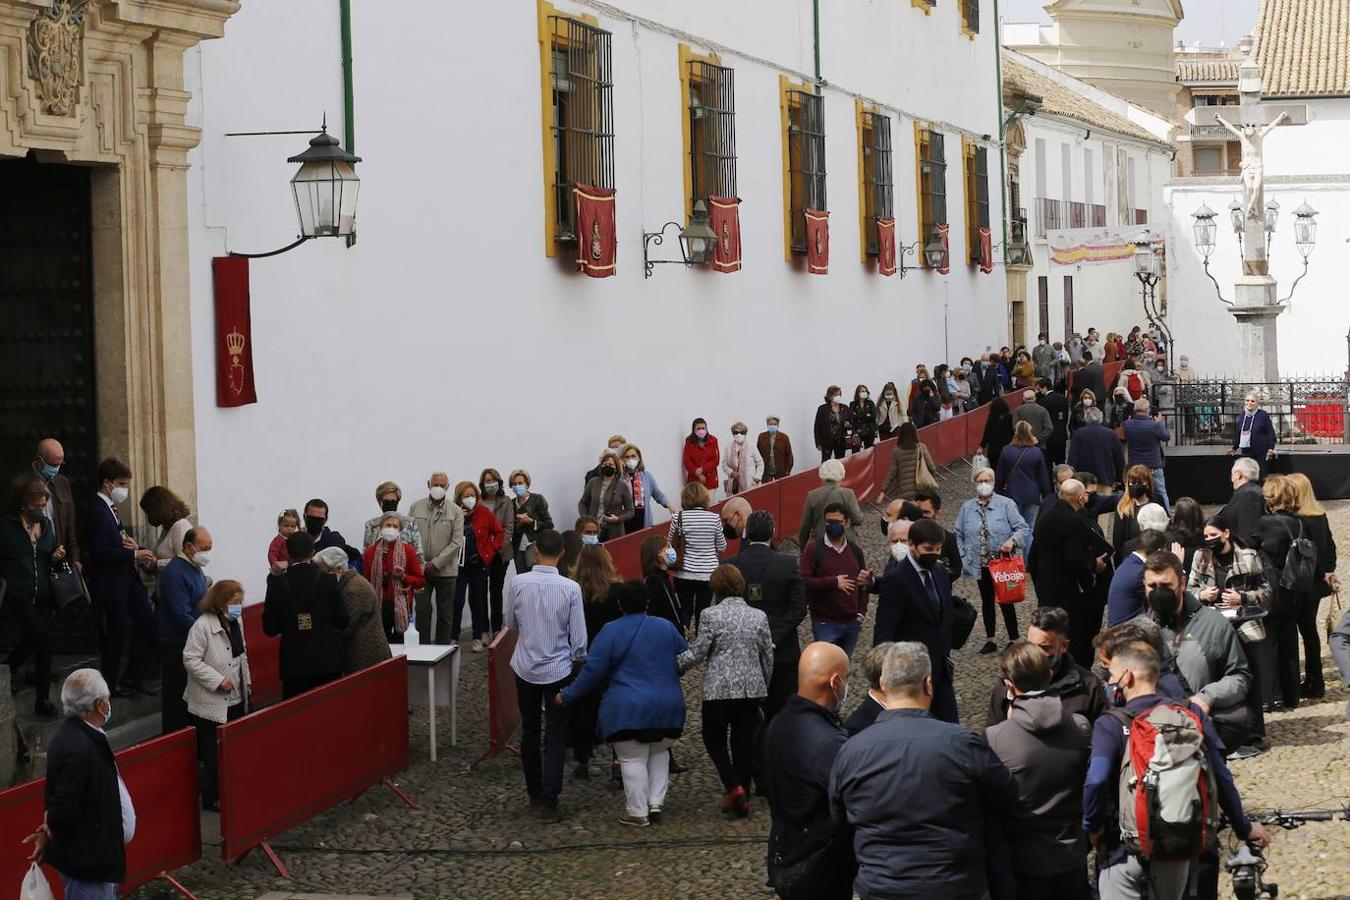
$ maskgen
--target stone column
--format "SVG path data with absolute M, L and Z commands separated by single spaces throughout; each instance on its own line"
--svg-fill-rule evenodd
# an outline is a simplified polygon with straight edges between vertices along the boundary
M 1237 324 L 1239 350 L 1236 371 L 1241 384 L 1273 384 L 1279 381 L 1277 337 L 1277 317 L 1284 310 L 1276 296 L 1276 282 L 1270 275 L 1243 275 L 1237 280 L 1234 304 L 1230 310 Z

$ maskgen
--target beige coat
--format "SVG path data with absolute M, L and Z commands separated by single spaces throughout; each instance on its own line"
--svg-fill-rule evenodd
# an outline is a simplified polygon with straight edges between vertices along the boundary
M 425 564 L 435 565 L 434 576 L 457 577 L 464 544 L 463 533 L 464 515 L 461 507 L 447 496 L 438 506 L 428 498 L 421 498 L 411 505 L 408 518 L 415 522 L 421 538 Z
M 755 446 L 751 444 L 747 442 L 738 445 L 733 441 L 725 445 L 721 466 L 724 474 L 723 485 L 725 493 L 729 496 L 735 493 L 747 491 L 761 483 L 764 470 L 764 462 Z M 733 480 L 737 482 L 733 491 Z
M 232 656 L 229 636 L 217 615 L 205 612 L 197 618 L 189 632 L 183 654 L 183 661 L 188 677 L 183 696 L 190 714 L 217 723 L 225 723 L 227 719 L 228 694 L 216 689 L 229 674 Z M 251 677 L 246 653 L 241 659 L 241 690 L 246 706 L 251 688 Z

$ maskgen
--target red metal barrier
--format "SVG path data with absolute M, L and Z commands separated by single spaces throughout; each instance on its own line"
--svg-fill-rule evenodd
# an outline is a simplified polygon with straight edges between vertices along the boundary
M 264 634 L 262 626 L 263 603 L 256 603 L 245 607 L 243 619 L 244 640 L 249 664 L 252 688 L 250 696 L 250 708 L 255 710 L 277 703 L 282 698 L 282 688 L 279 676 L 279 638 Z
M 267 843 L 269 839 L 382 781 L 392 787 L 391 776 L 407 768 L 409 750 L 406 658 L 397 657 L 224 725 L 218 728 L 222 857 L 229 863 L 260 846 L 284 878 L 286 870 Z
M 201 859 L 201 839 L 195 731 L 184 729 L 116 753 L 116 763 L 136 809 L 136 833 L 127 850 L 127 876 L 119 892 L 126 894 L 157 878 L 163 878 L 187 897 L 193 896 L 166 873 Z M 43 778 L 0 792 L 0 847 L 8 848 L 0 857 L 0 882 L 8 890 L 20 884 L 30 865 L 26 860 L 30 847 L 19 843 L 41 823 L 45 808 Z M 56 898 L 64 896 L 60 877 L 50 866 L 43 867 Z
M 509 663 L 516 645 L 517 635 L 513 629 L 502 629 L 489 645 L 487 658 L 490 737 L 489 749 L 470 765 L 471 770 L 488 759 L 495 758 L 504 751 L 519 755 L 519 750 L 509 742 L 520 722 L 520 715 L 515 682 L 515 674 Z
M 927 447 L 935 465 L 946 467 L 966 455 L 966 438 L 967 426 L 963 420 L 968 413 L 927 426 L 919 431 L 919 438 Z

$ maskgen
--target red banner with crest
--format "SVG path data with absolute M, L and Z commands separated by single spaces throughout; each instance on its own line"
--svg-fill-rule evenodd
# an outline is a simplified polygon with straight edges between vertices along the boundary
M 980 260 L 979 267 L 982 272 L 987 274 L 992 272 L 994 265 L 993 259 L 991 229 L 987 227 L 981 227 L 979 230 L 979 238 Z
M 215 314 L 217 406 L 228 408 L 257 403 L 252 354 L 249 276 L 249 261 L 246 257 L 215 257 L 212 262 Z
M 709 196 L 709 225 L 718 237 L 712 263 L 712 270 L 723 273 L 732 273 L 740 271 L 742 267 L 742 246 L 739 213 L 740 199 L 733 197 Z
M 808 271 L 812 274 L 827 274 L 829 265 L 829 212 L 810 209 L 804 211 L 806 226 L 807 257 Z
M 616 272 L 616 251 L 617 247 L 615 201 L 615 191 L 577 184 L 573 189 L 576 206 L 577 244 L 577 265 L 580 272 L 594 278 L 612 277 Z
M 895 219 L 891 218 L 877 218 L 876 223 L 878 238 L 877 242 L 878 250 L 877 260 L 879 274 L 886 276 L 892 276 L 897 272 L 896 257 Z
M 943 250 L 942 262 L 937 271 L 941 274 L 946 275 L 950 273 L 950 244 L 949 235 L 950 227 L 948 223 L 937 224 L 936 228 Z

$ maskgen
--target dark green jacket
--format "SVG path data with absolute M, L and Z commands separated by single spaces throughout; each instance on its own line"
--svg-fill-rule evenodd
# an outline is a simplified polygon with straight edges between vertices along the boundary
M 32 541 L 20 515 L 11 515 L 0 520 L 0 578 L 7 583 L 6 598 L 22 597 L 44 602 L 50 598 L 51 558 L 57 544 L 51 521 L 44 518 L 41 536 L 35 545 Z

